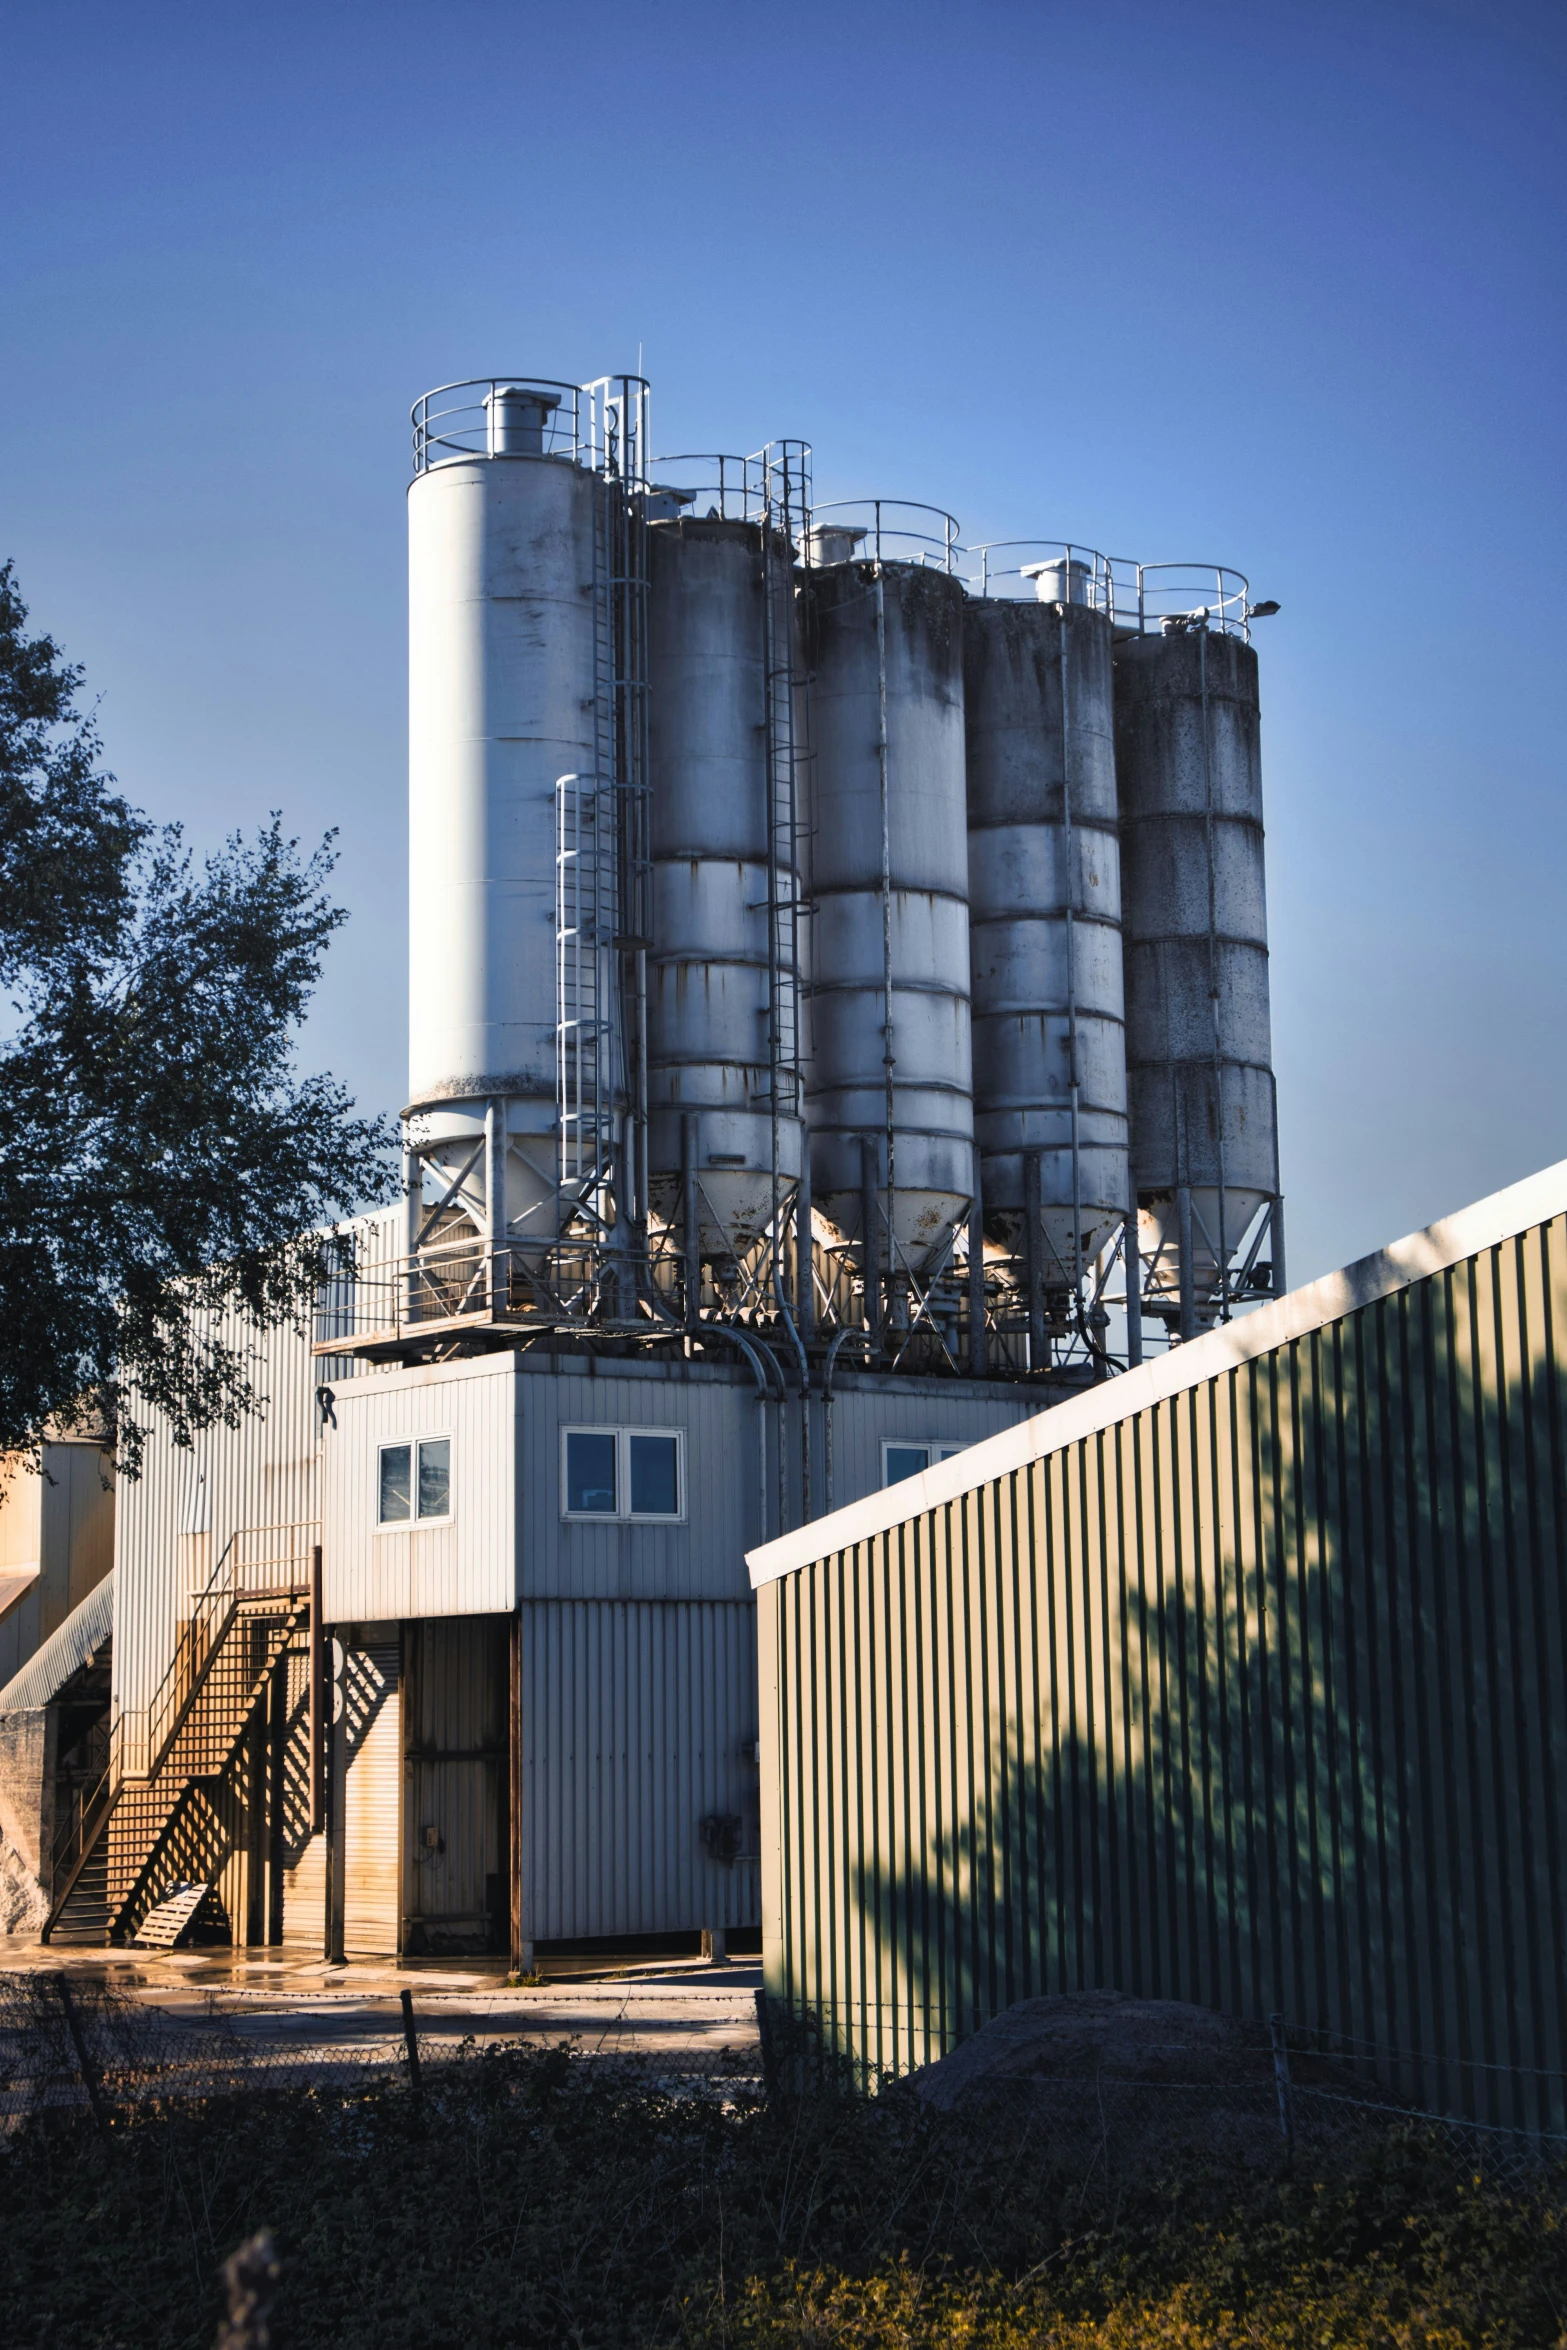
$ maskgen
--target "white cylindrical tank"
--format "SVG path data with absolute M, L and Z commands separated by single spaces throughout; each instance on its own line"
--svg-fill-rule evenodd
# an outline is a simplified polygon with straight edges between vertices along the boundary
M 1193 1216 L 1192 1283 L 1199 1312 L 1214 1298 L 1219 1259 L 1232 1260 L 1260 1208 L 1279 1191 L 1270 1023 L 1257 657 L 1243 637 L 1197 626 L 1123 639 L 1115 660 L 1115 741 L 1122 834 L 1131 1158 L 1142 1213 L 1144 1261 L 1173 1260 L 1178 1246 L 1179 1190 L 1189 1186 Z
M 410 675 L 410 1101 L 415 1137 L 430 1162 L 457 1166 L 483 1132 L 487 1101 L 506 1102 L 508 1221 L 526 1236 L 547 1236 L 553 1211 L 556 1105 L 556 783 L 562 775 L 594 771 L 596 698 L 594 562 L 595 509 L 605 485 L 571 455 L 544 454 L 545 424 L 555 397 L 502 386 L 487 401 L 487 451 L 432 455 L 409 487 Z M 476 1168 L 464 1190 L 483 1209 L 483 1168 Z
M 812 819 L 810 1017 L 813 1057 L 806 1091 L 814 1199 L 847 1236 L 860 1232 L 865 1137 L 874 1148 L 876 1183 L 898 1256 L 911 1271 L 924 1267 L 972 1196 L 974 1170 L 961 585 L 944 571 L 904 561 L 833 560 L 809 573 L 803 594 L 810 709 Z M 818 533 L 816 553 L 840 553 L 830 535 Z
M 1110 621 L 1081 600 L 1033 602 L 973 597 L 963 611 L 975 1120 L 986 1231 L 1016 1254 L 1023 1243 L 1027 1154 L 1038 1153 L 1045 1286 L 1070 1286 L 1122 1224 L 1127 1206 L 1127 1105 Z M 1040 597 L 1071 583 L 1064 565 L 1039 574 Z
M 653 941 L 649 956 L 649 1172 L 654 1210 L 674 1220 L 689 1121 L 697 1174 L 702 1255 L 708 1262 L 740 1258 L 761 1238 L 774 1211 L 773 1033 L 793 1037 L 798 986 L 791 941 L 779 961 L 779 1020 L 772 1005 L 773 904 L 793 896 L 792 843 L 778 841 L 775 872 L 770 864 L 768 643 L 763 560 L 772 565 L 772 612 L 785 634 L 773 660 L 789 692 L 794 605 L 791 553 L 784 539 L 755 522 L 715 517 L 659 520 L 649 527 L 649 712 Z M 791 1191 L 800 1172 L 801 1121 L 783 1093 L 777 1128 L 778 1177 Z

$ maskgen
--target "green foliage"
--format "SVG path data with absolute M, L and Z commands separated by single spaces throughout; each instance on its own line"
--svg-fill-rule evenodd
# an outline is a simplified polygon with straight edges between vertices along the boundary
M 0 1067 L 0 1451 L 32 1449 L 46 1421 L 78 1425 L 106 1412 L 126 1467 L 135 1468 L 149 1406 L 167 1414 L 181 1438 L 252 1406 L 251 1348 L 240 1324 L 220 1325 L 229 1307 L 266 1322 L 303 1313 L 321 1276 L 322 1243 L 299 1236 L 388 1191 L 387 1136 L 328 1078 L 297 1075 L 293 1046 L 331 935 L 346 917 L 327 898 L 331 840 L 305 855 L 274 818 L 251 840 L 239 837 L 196 866 L 173 828 L 158 832 L 111 787 L 93 723 L 76 708 L 81 679 L 48 637 L 31 638 L 10 564 L 0 567 L 0 982 L 12 1012 Z
M 1048 2343 L 1069 2350 L 1222 2344 L 1516 2350 L 1567 2339 L 1567 2209 L 1558 2181 L 1509 2195 L 1463 2177 L 1419 2137 L 1390 2135 L 1336 2176 L 1289 2181 L 1183 2177 L 1089 2222 L 1078 2179 L 1045 2169 L 1025 2133 L 971 2132 L 895 2091 L 869 2103 L 841 2095 L 725 2108 L 710 2096 L 674 2096 L 559 2052 L 491 2057 L 426 2073 L 427 2091 L 261 2098 L 135 2122 L 101 2142 L 85 2124 L 31 2125 L 0 2158 L 0 2300 L 7 2344 L 116 2350 L 210 2344 L 219 2308 L 218 2263 L 260 2225 L 273 2229 L 285 2269 L 275 2340 L 287 2350 L 447 2350 L 454 2344 L 616 2350 L 679 2344 L 690 2350 L 1017 2350 Z

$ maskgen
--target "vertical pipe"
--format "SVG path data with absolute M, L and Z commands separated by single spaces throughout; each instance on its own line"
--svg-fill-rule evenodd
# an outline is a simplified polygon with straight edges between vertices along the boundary
M 328 1714 L 325 1678 L 327 1649 L 324 1641 L 322 1551 L 319 1544 L 312 1547 L 310 1584 L 308 1714 L 309 1767 L 308 1774 L 309 1832 L 313 1836 L 322 1832 L 326 1818 L 324 1732 Z
M 1275 1296 L 1285 1294 L 1287 1283 L 1285 1260 L 1284 1213 L 1282 1195 L 1273 1200 L 1270 1211 L 1272 1270 L 1272 1289 Z
M 1024 1153 L 1024 1239 L 1030 1370 L 1035 1373 L 1047 1366 L 1048 1356 L 1044 1313 L 1042 1251 L 1042 1187 L 1040 1150 L 1034 1147 Z
M 1136 1182 L 1133 1176 L 1128 1185 L 1128 1209 L 1124 1233 L 1123 1256 L 1127 1302 L 1127 1361 L 1129 1369 L 1138 1367 L 1143 1359 L 1141 1295 L 1142 1283 Z
M 246 1763 L 245 1910 L 243 1929 L 237 1938 L 247 1946 L 259 1946 L 266 1941 L 265 1866 L 266 1860 L 268 1725 L 270 1679 L 252 1706 L 245 1734 Z
M 1070 769 L 1071 753 L 1067 603 L 1063 602 L 1058 618 L 1062 775 L 1062 850 L 1064 871 L 1068 1068 L 1070 1103 L 1070 1132 L 1073 1233 L 1072 1268 L 1077 1315 L 1082 1315 L 1082 1246 L 1079 1047 L 1075 959 L 1075 913 L 1076 881 Z M 1072 585 L 1071 557 L 1069 548 L 1064 579 L 1069 599 Z
M 532 1971 L 525 1963 L 522 1854 L 523 1782 L 522 1733 L 522 1620 L 520 1603 L 512 1613 L 508 1646 L 508 1749 L 507 1866 L 509 1897 L 510 1960 L 513 1973 Z
M 880 1347 L 883 1323 L 879 1235 L 878 1231 L 879 1211 L 877 1174 L 878 1142 L 876 1136 L 861 1136 L 861 1212 L 865 1326 L 876 1347 Z
M 801 1167 L 795 1202 L 796 1263 L 795 1272 L 795 1306 L 797 1329 L 802 1346 L 809 1347 L 815 1335 L 813 1229 L 809 1137 L 801 1130 Z
M 988 1370 L 988 1354 L 983 1243 L 983 1214 L 981 1162 L 976 1151 L 975 1164 L 975 1191 L 969 1214 L 968 1302 L 969 1322 L 969 1368 L 974 1377 L 986 1377 Z
M 696 1162 L 696 1118 L 688 1112 L 682 1119 L 682 1198 L 685 1326 L 689 1332 L 698 1327 L 701 1299 L 701 1269 L 698 1172 Z
M 880 877 L 883 967 L 884 1115 L 887 1155 L 888 1222 L 891 1227 L 892 1194 L 895 1180 L 895 1140 L 894 1047 L 891 1000 L 892 974 L 890 825 L 889 812 L 889 752 L 884 573 L 880 558 L 879 503 L 877 511 L 876 619 L 878 671 L 878 744 L 881 872 Z
M 1177 1187 L 1179 1274 L 1179 1334 L 1183 1341 L 1194 1338 L 1198 1331 L 1195 1274 L 1193 1262 L 1193 1217 L 1191 1187 L 1185 1183 Z
M 486 1103 L 485 1126 L 485 1197 L 489 1256 L 488 1279 L 490 1312 L 499 1314 L 509 1303 L 508 1263 L 503 1255 L 506 1233 L 506 1164 L 507 1146 L 505 1102 L 493 1097 Z
M 287 1706 L 287 1650 L 283 1651 L 273 1668 L 270 1685 L 267 1889 L 266 1944 L 279 1947 L 284 1939 L 284 1884 Z
M 343 1963 L 345 1953 L 346 1897 L 346 1729 L 345 1708 L 339 1705 L 339 1657 L 346 1668 L 346 1652 L 335 1639 L 330 1645 L 331 1695 L 327 1711 L 328 1774 L 327 1841 L 328 1883 L 325 1957 L 330 1962 Z

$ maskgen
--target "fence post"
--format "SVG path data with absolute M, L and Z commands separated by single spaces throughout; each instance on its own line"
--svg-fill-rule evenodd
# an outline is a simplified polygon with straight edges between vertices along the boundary
M 1287 2160 L 1292 2158 L 1294 2149 L 1294 2131 L 1292 2085 L 1286 2035 L 1285 2020 L 1282 2014 L 1274 2013 L 1269 2019 L 1272 2044 L 1273 2064 L 1281 2133 L 1284 2140 Z
M 65 2020 L 96 2126 L 101 2134 L 108 2135 L 109 2122 L 96 2072 L 90 2059 L 80 2021 L 66 1976 L 62 1972 L 55 1979 Z
M 422 2082 L 418 2046 L 413 2013 L 411 1989 L 405 1987 L 399 1992 L 411 2086 L 415 2092 L 422 2095 Z

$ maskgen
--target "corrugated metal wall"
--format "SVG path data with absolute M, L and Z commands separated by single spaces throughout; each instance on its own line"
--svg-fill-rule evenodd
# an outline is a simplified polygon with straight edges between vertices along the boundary
M 556 1940 L 759 1924 L 755 1605 L 746 1602 L 530 1602 L 522 1607 L 523 1931 L 527 1940 Z M 705 1817 L 739 1818 L 742 1853 L 730 1864 L 709 1856 L 700 1827 Z
M 334 1399 L 336 1425 L 326 1434 L 322 1532 L 325 1618 L 333 1622 L 509 1612 L 514 1604 L 515 1371 L 508 1353 L 418 1369 L 376 1373 L 344 1387 Z M 378 1524 L 378 1466 L 380 1445 L 439 1435 L 451 1437 L 451 1521 L 426 1528 L 415 1524 L 383 1529 Z
M 340 1675 L 341 1817 L 344 1841 L 343 1890 L 343 1947 L 348 1956 L 394 1955 L 400 1948 L 403 1860 L 403 1743 L 400 1681 L 401 1643 L 396 1626 L 356 1627 L 342 1647 Z
M 173 1655 L 179 1619 L 187 1613 L 192 1581 L 202 1581 L 236 1529 L 313 1522 L 319 1519 L 322 1418 L 316 1389 L 352 1381 L 363 1369 L 349 1358 L 312 1356 L 310 1329 L 275 1328 L 259 1335 L 236 1314 L 219 1324 L 225 1342 L 252 1353 L 252 1378 L 266 1403 L 232 1429 L 214 1428 L 199 1437 L 193 1450 L 181 1450 L 155 1416 L 140 1477 L 121 1479 L 115 1503 L 116 1625 L 113 1679 L 116 1710 L 140 1711 L 155 1692 Z M 371 1256 L 394 1245 L 399 1210 L 362 1219 L 355 1229 Z
M 761 1586 L 769 1982 L 881 2065 L 923 2061 L 1017 1999 L 1099 1985 L 1300 2023 L 1427 2057 L 1399 2075 L 1422 2104 L 1509 2123 L 1567 2128 L 1567 1854 L 1567 1500 L 1562 1351 L 1567 1322 L 1567 1221 L 1558 1215 L 1054 1449 L 916 1517 Z

